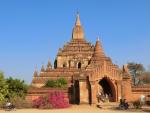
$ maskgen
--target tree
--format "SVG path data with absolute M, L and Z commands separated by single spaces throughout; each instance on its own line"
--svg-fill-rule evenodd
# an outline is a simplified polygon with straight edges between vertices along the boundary
M 136 85 L 137 84 L 139 80 L 138 78 L 141 74 L 142 76 L 142 74 L 145 70 L 142 64 L 134 63 L 135 62 L 130 62 L 129 64 L 128 62 L 128 67 L 129 71 L 132 76 L 133 84 Z
M 28 86 L 26 85 L 28 84 L 25 84 L 24 80 L 14 79 L 11 77 L 10 77 L 6 79 L 6 83 L 8 84 L 8 90 L 9 94 L 7 96 L 8 99 L 14 99 L 19 97 L 20 98 L 24 98 L 27 93 Z
M 150 84 L 150 72 L 145 72 L 141 75 L 143 76 L 140 76 L 140 83 L 143 84 Z
M 0 74 L 0 101 L 3 101 L 8 93 L 8 86 L 5 79 L 4 80 L 4 75 L 1 71 Z

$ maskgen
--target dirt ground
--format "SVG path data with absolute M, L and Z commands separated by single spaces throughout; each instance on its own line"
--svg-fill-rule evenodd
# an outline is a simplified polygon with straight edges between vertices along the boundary
M 104 109 L 96 108 L 95 106 L 81 105 L 79 106 L 75 105 L 70 108 L 64 109 L 57 109 L 47 110 L 31 109 L 17 109 L 13 111 L 12 110 L 11 113 L 150 113 L 150 109 L 148 108 L 146 108 L 142 110 L 124 110 L 126 111 L 120 110 L 115 110 L 111 109 L 113 110 L 108 109 Z M 9 111 L 0 110 L 0 113 L 4 113 L 9 112 L 11 111 Z

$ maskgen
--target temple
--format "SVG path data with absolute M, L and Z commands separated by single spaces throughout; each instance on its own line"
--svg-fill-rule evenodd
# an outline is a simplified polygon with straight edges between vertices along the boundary
M 40 73 L 38 74 L 37 70 L 35 70 L 33 78 L 31 85 L 37 88 L 38 89 L 42 88 L 47 81 L 48 80 L 54 80 L 61 77 L 65 78 L 68 82 L 68 84 L 67 91 L 70 103 L 80 104 L 81 103 L 86 103 L 93 104 L 97 102 L 97 100 L 96 96 L 98 92 L 103 91 L 103 93 L 109 95 L 109 100 L 112 102 L 118 102 L 120 98 L 124 98 L 128 100 L 129 101 L 137 99 L 140 95 L 144 93 L 145 95 L 145 91 L 150 92 L 148 88 L 144 90 L 139 88 L 133 88 L 131 84 L 131 77 L 127 69 L 125 64 L 121 70 L 117 65 L 112 62 L 111 58 L 107 56 L 104 52 L 102 45 L 99 39 L 99 37 L 97 40 L 95 44 L 96 45 L 94 45 L 87 41 L 84 34 L 84 30 L 81 23 L 80 19 L 79 14 L 77 14 L 76 19 L 76 21 L 72 31 L 72 39 L 61 48 L 59 50 L 54 63 L 54 67 L 53 68 L 49 59 L 47 65 L 47 66 L 42 65 L 42 67 Z M 36 97 L 37 97 L 38 91 L 34 90 L 36 91 L 29 91 L 30 95 L 29 95 L 32 100 Z

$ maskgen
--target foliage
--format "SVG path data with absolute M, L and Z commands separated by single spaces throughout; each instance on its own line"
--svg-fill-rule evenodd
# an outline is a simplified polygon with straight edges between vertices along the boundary
M 64 93 L 59 91 L 53 91 L 55 92 L 50 92 L 49 95 L 44 97 L 44 96 L 39 97 L 39 98 L 34 100 L 33 103 L 33 107 L 36 108 L 47 108 L 45 109 L 52 108 L 66 108 L 70 107 L 69 102 L 65 97 Z
M 67 82 L 64 78 L 60 78 L 56 80 L 48 80 L 45 85 L 45 87 L 58 88 L 65 88 L 67 86 Z
M 140 76 L 139 80 L 140 78 L 140 84 L 150 84 L 150 72 L 145 72 L 141 75 L 143 76 Z
M 47 98 L 42 96 L 34 100 L 32 106 L 35 108 L 51 108 L 47 106 L 47 107 L 45 106 L 49 104 L 47 99 L 45 99 Z
M 4 80 L 4 76 L 2 72 L 0 72 L 0 101 L 3 101 L 8 93 L 8 86 L 5 79 Z
M 8 102 L 8 100 L 12 103 L 17 107 L 18 107 L 18 108 L 22 106 L 23 107 L 25 107 L 27 105 L 29 106 L 29 103 L 27 104 L 24 104 L 28 102 L 25 102 L 24 98 L 27 93 L 27 89 L 28 87 L 23 80 L 15 79 L 14 79 L 11 77 L 6 79 L 5 80 L 4 75 L 1 71 L 0 73 L 0 107 L 3 107 L 7 100 Z
M 60 78 L 56 80 L 56 87 L 62 87 L 63 88 L 67 86 L 67 82 L 64 78 Z
M 15 105 L 16 108 L 31 108 L 32 107 L 32 103 L 28 101 L 21 97 L 17 97 L 19 96 L 12 98 L 11 97 L 10 102 L 14 105 Z
M 6 100 L 2 100 L 1 102 L 0 100 L 0 108 L 4 108 L 4 106 L 6 102 Z
M 146 71 L 145 70 L 142 64 L 139 64 L 131 62 L 132 63 L 128 63 L 128 68 L 130 72 L 130 73 L 132 76 L 133 83 L 134 85 L 143 84 L 150 84 L 150 72 Z
M 65 96 L 63 92 L 61 92 L 57 91 L 57 92 L 50 93 L 49 98 L 48 96 L 48 100 L 51 104 L 52 108 L 66 108 L 70 106 L 69 103 L 69 101 L 65 99 Z
M 23 98 L 24 98 L 27 93 L 27 89 L 28 87 L 23 80 L 15 79 L 11 78 L 13 77 L 8 77 L 10 78 L 6 79 L 6 83 L 8 84 L 8 90 L 9 94 L 7 96 L 8 99 L 14 99 L 18 97 Z
M 56 82 L 53 80 L 49 80 L 45 83 L 45 87 L 52 87 L 50 88 L 56 87 Z
M 139 82 L 139 81 L 138 77 L 141 76 L 145 69 L 144 68 L 142 64 L 134 63 L 135 62 L 131 62 L 129 63 L 128 64 L 128 68 L 130 73 L 133 77 L 132 78 L 134 86 L 135 85 Z

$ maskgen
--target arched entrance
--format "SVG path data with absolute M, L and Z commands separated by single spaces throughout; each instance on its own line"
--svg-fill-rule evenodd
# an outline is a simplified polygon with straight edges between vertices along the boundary
M 115 87 L 111 80 L 109 78 L 105 77 L 99 81 L 99 84 L 102 88 L 103 90 L 102 94 L 103 92 L 103 94 L 108 96 L 110 101 L 113 102 L 117 101 L 116 100 L 116 96 Z
M 74 87 L 74 103 L 76 104 L 80 104 L 80 93 L 79 80 L 75 80 Z

